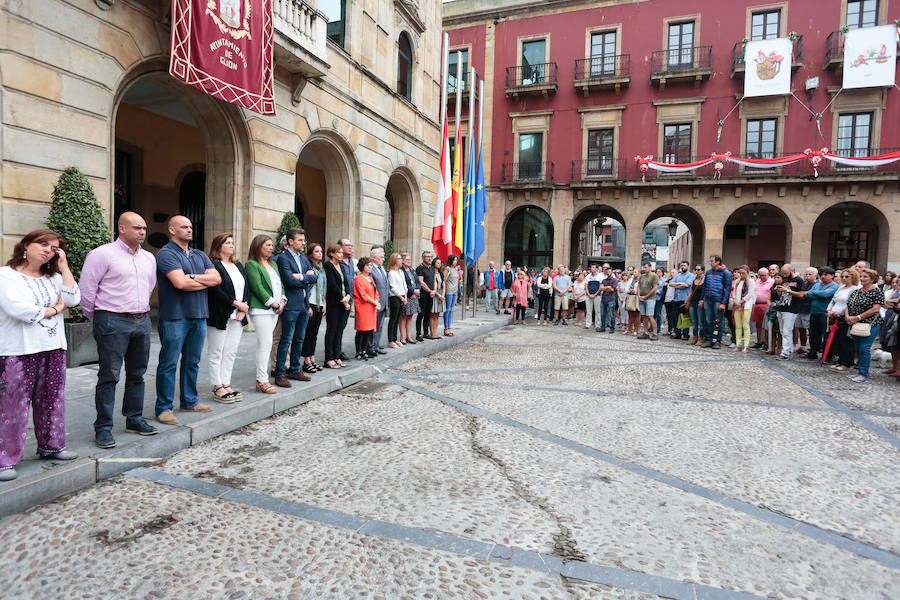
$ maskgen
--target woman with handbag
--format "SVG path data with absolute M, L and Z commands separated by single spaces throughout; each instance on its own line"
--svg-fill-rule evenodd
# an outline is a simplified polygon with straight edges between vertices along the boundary
M 208 289 L 207 347 L 208 369 L 213 387 L 213 399 L 219 403 L 228 404 L 242 400 L 242 394 L 230 387 L 233 366 L 243 327 L 248 323 L 246 315 L 249 311 L 249 292 L 246 282 L 246 273 L 242 264 L 236 260 L 234 239 L 232 233 L 223 233 L 216 236 L 212 241 L 208 255 L 221 278 L 221 283 Z
M 639 277 L 633 276 L 628 283 L 625 300 L 625 306 L 628 317 L 626 328 L 623 334 L 627 335 L 631 333 L 635 336 L 639 336 L 640 322 L 641 321 L 639 307 L 638 291 Z
M 249 314 L 257 333 L 256 356 L 256 392 L 274 395 L 278 390 L 269 383 L 269 365 L 275 327 L 287 301 L 277 267 L 273 264 L 274 244 L 271 238 L 263 233 L 254 237 L 251 243 L 245 268 L 249 293 Z
M 879 311 L 884 303 L 884 292 L 876 286 L 879 275 L 874 269 L 862 269 L 859 271 L 861 288 L 857 290 L 851 295 L 847 305 L 846 321 L 850 327 L 849 333 L 859 358 L 858 365 L 859 375 L 850 376 L 851 382 L 862 383 L 867 381 L 871 357 L 871 344 L 877 336 L 880 327 L 883 322 Z
M 853 343 L 848 331 L 849 327 L 845 318 L 847 305 L 851 295 L 859 288 L 859 273 L 854 269 L 844 269 L 840 275 L 840 286 L 826 309 L 829 320 L 836 321 L 837 326 L 832 343 L 834 348 L 830 353 L 838 355 L 838 362 L 829 367 L 832 371 L 845 372 L 851 367 L 854 353 Z

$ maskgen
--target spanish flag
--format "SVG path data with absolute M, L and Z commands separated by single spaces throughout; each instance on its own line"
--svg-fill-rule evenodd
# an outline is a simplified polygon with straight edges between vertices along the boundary
M 457 129 L 455 141 L 454 164 L 452 186 L 453 228 L 453 236 L 452 243 L 453 253 L 457 256 L 462 256 L 463 250 L 463 231 L 464 227 L 463 208 L 463 189 L 461 173 L 461 157 L 462 149 L 461 134 Z

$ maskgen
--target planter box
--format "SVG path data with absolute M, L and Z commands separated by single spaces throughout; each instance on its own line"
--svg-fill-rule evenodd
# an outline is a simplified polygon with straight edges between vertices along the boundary
M 99 358 L 96 343 L 92 334 L 92 324 L 88 322 L 79 323 L 75 322 L 65 322 L 65 333 L 67 344 L 67 367 L 70 368 L 79 366 L 85 364 L 98 362 Z

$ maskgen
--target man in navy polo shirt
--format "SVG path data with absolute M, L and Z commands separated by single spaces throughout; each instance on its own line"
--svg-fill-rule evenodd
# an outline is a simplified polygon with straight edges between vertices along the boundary
M 181 359 L 180 386 L 180 410 L 184 412 L 209 412 L 210 406 L 197 402 L 197 375 L 206 333 L 206 320 L 208 316 L 207 288 L 221 284 L 221 278 L 205 252 L 189 247 L 193 231 L 191 221 L 183 216 L 177 215 L 170 218 L 167 226 L 170 240 L 156 256 L 158 288 L 159 315 L 158 328 L 161 344 L 156 379 L 157 394 L 155 412 L 157 420 L 164 424 L 174 425 L 179 422 L 173 414 L 176 367 Z

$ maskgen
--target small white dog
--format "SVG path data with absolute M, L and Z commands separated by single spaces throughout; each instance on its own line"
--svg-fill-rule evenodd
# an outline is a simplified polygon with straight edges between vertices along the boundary
M 874 349 L 871 353 L 871 363 L 879 367 L 884 368 L 891 366 L 892 362 L 892 357 L 890 353 L 879 349 Z

